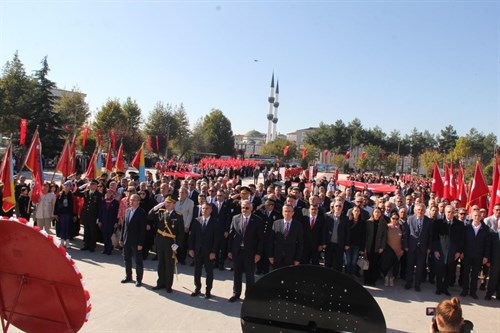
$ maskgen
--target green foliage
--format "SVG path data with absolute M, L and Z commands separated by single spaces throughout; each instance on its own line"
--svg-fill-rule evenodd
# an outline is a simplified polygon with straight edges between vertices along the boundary
M 439 151 L 435 150 L 429 149 L 420 154 L 420 164 L 423 168 L 425 171 L 426 176 L 428 177 L 432 176 L 433 172 L 434 162 L 438 162 L 438 166 L 443 164 L 443 157 L 442 155 Z
M 381 168 L 381 157 L 382 151 L 379 146 L 371 145 L 366 145 L 363 149 L 366 154 L 365 158 L 363 159 L 360 158 L 356 163 L 357 167 L 363 170 L 370 171 L 379 171 Z
M 113 100 L 109 100 L 102 106 L 100 111 L 96 114 L 95 121 L 93 125 L 93 130 L 95 131 L 100 130 L 101 132 L 102 140 L 104 145 L 108 144 L 110 140 L 110 130 L 114 130 L 116 136 L 117 142 L 118 147 L 120 140 L 128 130 L 127 124 L 128 118 L 120 103 L 118 99 Z
M 210 113 L 204 117 L 203 124 L 203 133 L 205 143 L 206 143 L 208 152 L 216 153 L 218 155 L 228 155 L 232 156 L 235 154 L 234 149 L 234 138 L 230 120 L 226 117 L 224 115 L 221 110 L 216 109 L 212 109 Z
M 391 154 L 387 155 L 386 153 L 385 160 L 383 161 L 384 165 L 384 170 L 385 174 L 389 174 L 393 172 L 397 172 L 396 168 L 399 157 L 397 154 Z
M 32 111 L 33 99 L 33 93 L 36 83 L 33 79 L 27 76 L 24 67 L 19 58 L 17 50 L 12 60 L 7 62 L 3 69 L 3 74 L 0 80 L 0 131 L 3 135 L 14 134 L 15 137 L 18 137 L 20 119 L 27 119 Z
M 176 132 L 172 138 L 172 144 L 171 146 L 174 153 L 180 158 L 184 156 L 191 148 L 191 142 L 192 144 L 191 135 L 189 121 L 187 114 L 182 103 L 179 107 L 176 107 L 174 112 L 172 116 L 175 121 L 176 125 Z
M 301 157 L 301 153 L 298 152 L 296 143 L 282 138 L 278 138 L 262 146 L 261 149 L 262 154 L 267 155 L 273 155 L 280 159 L 284 162 L 288 162 L 296 159 Z M 288 152 L 286 156 L 284 156 L 284 150 L 287 145 L 289 147 Z
M 449 125 L 442 130 L 441 129 L 440 135 L 437 139 L 437 142 L 440 150 L 444 152 L 449 152 L 453 150 L 458 139 L 459 138 L 455 130 L 452 125 Z
M 40 139 L 42 144 L 42 152 L 45 157 L 51 158 L 59 155 L 64 142 L 63 138 L 64 132 L 62 127 L 60 115 L 54 111 L 54 104 L 55 98 L 52 92 L 56 87 L 55 83 L 46 78 L 50 70 L 45 56 L 42 61 L 42 68 L 35 72 L 34 78 L 37 83 L 34 90 L 33 102 L 33 110 L 29 116 L 27 125 L 28 133 L 33 133 L 38 126 Z
M 122 106 L 122 109 L 125 113 L 127 117 L 127 132 L 134 133 L 138 131 L 142 123 L 141 109 L 135 100 L 133 100 L 129 96 Z
M 146 121 L 144 128 L 145 133 L 153 137 L 157 136 L 159 137 L 159 141 L 160 157 L 166 151 L 167 135 L 170 140 L 171 134 L 175 132 L 175 121 L 172 113 L 172 106 L 168 103 L 166 107 L 162 102 L 158 101 Z

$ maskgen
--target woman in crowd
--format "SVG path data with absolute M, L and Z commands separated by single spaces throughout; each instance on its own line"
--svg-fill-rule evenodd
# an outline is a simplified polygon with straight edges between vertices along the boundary
M 390 221 L 387 225 L 387 243 L 381 257 L 381 270 L 385 278 L 384 285 L 387 286 L 393 287 L 395 278 L 399 271 L 399 265 L 400 259 L 404 252 L 402 245 L 403 232 L 400 224 L 399 223 L 399 216 L 396 212 L 391 214 Z
M 349 218 L 350 240 L 349 244 L 349 248 L 346 253 L 346 274 L 351 275 L 355 275 L 360 277 L 359 271 L 356 263 L 359 255 L 365 249 L 366 235 L 366 221 L 361 218 L 361 212 L 359 207 L 355 206 L 351 211 Z M 336 202 L 332 202 L 331 205 L 336 204 Z
M 73 196 L 71 190 L 71 182 L 66 182 L 63 186 L 62 190 L 57 197 L 56 203 L 54 209 L 54 214 L 60 225 L 59 229 L 60 233 L 61 245 L 67 248 L 71 247 L 70 246 L 70 227 L 73 217 Z
M 366 223 L 366 238 L 365 251 L 369 264 L 369 269 L 364 271 L 364 285 L 375 286 L 380 274 L 379 260 L 381 254 L 384 250 L 387 240 L 387 222 L 383 216 L 380 208 L 376 207 L 373 211 L 371 216 Z
M 102 234 L 104 247 L 103 254 L 111 255 L 113 250 L 111 238 L 115 230 L 118 226 L 118 218 L 119 202 L 115 198 L 115 194 L 113 190 L 108 189 L 105 194 L 104 198 L 101 202 L 98 221 Z

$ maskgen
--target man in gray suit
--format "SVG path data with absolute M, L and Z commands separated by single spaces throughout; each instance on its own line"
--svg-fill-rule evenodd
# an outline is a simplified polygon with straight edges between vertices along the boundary
M 423 271 L 425 267 L 427 255 L 431 252 L 432 244 L 432 236 L 433 228 L 432 221 L 425 214 L 425 205 L 421 203 L 415 205 L 415 214 L 409 217 L 407 222 L 408 226 L 404 232 L 403 242 L 404 248 L 407 253 L 407 259 L 406 282 L 405 289 L 410 289 L 414 279 L 413 274 L 415 266 L 415 291 L 420 292 L 421 290 L 420 285 L 423 275 Z

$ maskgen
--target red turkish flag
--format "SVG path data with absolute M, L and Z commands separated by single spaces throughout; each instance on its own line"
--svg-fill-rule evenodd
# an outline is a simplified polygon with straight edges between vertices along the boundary
M 460 200 L 460 207 L 466 207 L 467 199 L 466 185 L 465 180 L 463 168 L 462 164 L 460 162 L 459 166 L 457 180 L 457 199 Z
M 437 196 L 442 197 L 443 197 L 444 187 L 443 181 L 436 161 L 434 163 L 433 179 L 432 182 L 431 191 L 435 192 Z
M 326 149 L 324 151 L 324 157 L 325 163 L 329 164 L 328 163 L 328 161 L 329 151 L 330 150 Z
M 444 182 L 444 187 L 443 198 L 450 200 L 450 192 L 449 175 L 449 171 L 447 163 L 445 163 L 444 166 L 445 171 Z
M 307 149 L 304 147 L 302 150 L 302 160 L 305 160 L 307 153 Z
M 159 139 L 157 135 L 156 137 L 156 148 L 158 154 L 159 152 Z
M 112 164 L 112 155 L 111 142 L 108 146 L 108 150 L 105 163 L 105 168 L 108 172 L 112 172 L 113 165 Z
M 451 162 L 449 171 L 449 178 L 450 194 L 450 198 L 451 200 L 455 200 L 457 197 L 457 187 L 456 180 L 454 172 L 454 167 L 453 162 Z
M 360 158 L 362 160 L 364 160 L 366 156 L 366 152 L 364 151 L 363 151 Z
M 122 142 L 119 147 L 115 163 L 115 172 L 125 172 L 124 167 L 123 147 L 123 146 Z
M 148 152 L 151 153 L 152 153 L 151 137 L 149 134 L 147 137 L 147 144 Z
M 97 146 L 100 147 L 102 142 L 101 131 L 99 130 L 96 131 L 97 135 Z
M 32 180 L 31 201 L 36 204 L 39 201 L 42 194 L 43 176 L 43 171 L 41 161 L 41 141 L 40 143 L 38 128 L 34 134 L 26 157 L 25 162 L 26 167 L 32 172 Z
M 286 156 L 287 156 L 289 150 L 289 146 L 285 146 L 283 151 L 283 155 Z
M 350 155 L 350 151 L 347 151 L 345 155 L 345 158 L 346 160 L 349 159 Z
M 469 210 L 473 205 L 477 205 L 481 208 L 487 208 L 487 197 L 489 190 L 484 177 L 479 161 L 476 162 L 476 167 L 469 196 L 468 205 Z
M 20 126 L 20 145 L 25 145 L 26 141 L 26 133 L 27 123 L 26 119 L 21 119 Z
M 88 134 L 89 130 L 88 127 L 85 127 L 83 131 L 82 146 L 82 150 L 85 150 L 86 141 Z
M 492 189 L 491 188 L 490 202 L 488 214 L 490 217 L 493 213 L 493 209 L 494 205 L 497 200 L 497 197 L 498 183 L 500 179 L 500 175 L 498 161 L 498 154 L 496 154 L 495 159 L 495 163 L 493 172 Z
M 72 171 L 71 165 L 70 150 L 71 148 L 67 139 L 66 140 L 62 150 L 60 157 L 55 170 L 61 172 L 63 176 L 65 178 L 72 174 L 71 169 Z

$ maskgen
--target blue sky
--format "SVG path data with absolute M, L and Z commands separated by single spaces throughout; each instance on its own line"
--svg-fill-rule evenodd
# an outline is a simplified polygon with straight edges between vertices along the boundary
M 49 77 L 61 88 L 70 89 L 77 86 L 86 96 L 93 114 L 110 98 L 124 100 L 129 96 L 138 102 L 145 118 L 158 101 L 175 105 L 183 103 L 192 124 L 214 108 L 220 109 L 230 119 L 234 133 L 241 134 L 253 129 L 266 133 L 269 85 L 273 70 L 280 84 L 279 134 L 342 119 L 346 124 L 357 116 L 366 128 L 381 127 L 387 134 L 397 128 L 403 135 L 415 128 L 436 133 L 450 124 L 463 136 L 473 127 L 486 134 L 493 133 L 500 138 L 500 1 L 133 1 L 0 1 L 0 63 L 3 67 L 17 49 L 28 73 L 39 69 L 41 59 L 47 54 L 51 70 Z

